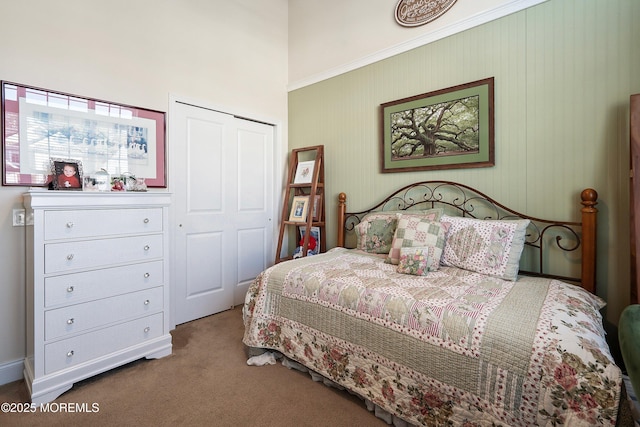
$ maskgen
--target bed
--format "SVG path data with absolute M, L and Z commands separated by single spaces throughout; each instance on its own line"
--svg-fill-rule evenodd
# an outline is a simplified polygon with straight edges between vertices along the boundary
M 363 398 L 376 415 L 395 425 L 523 426 L 540 425 L 616 425 L 623 376 L 606 343 L 600 311 L 606 303 L 595 294 L 597 192 L 589 188 L 581 193 L 580 222 L 545 220 L 518 213 L 466 185 L 443 181 L 422 181 L 402 188 L 363 212 L 347 213 L 345 193 L 339 194 L 337 246 L 325 253 L 276 264 L 262 272 L 248 289 L 243 310 L 245 326 L 244 344 L 256 354 L 267 349 L 285 357 L 291 364 Z

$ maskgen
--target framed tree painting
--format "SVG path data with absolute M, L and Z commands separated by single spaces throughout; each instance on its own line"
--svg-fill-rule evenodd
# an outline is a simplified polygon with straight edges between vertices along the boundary
M 381 169 L 382 173 L 461 168 L 488 167 L 494 165 L 494 77 L 485 79 L 390 102 L 381 105 L 381 115 L 382 135 L 380 149 Z

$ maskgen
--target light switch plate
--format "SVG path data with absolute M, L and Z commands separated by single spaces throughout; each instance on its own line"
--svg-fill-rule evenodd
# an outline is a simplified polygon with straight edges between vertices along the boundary
M 25 209 L 13 209 L 12 220 L 13 226 L 25 226 Z

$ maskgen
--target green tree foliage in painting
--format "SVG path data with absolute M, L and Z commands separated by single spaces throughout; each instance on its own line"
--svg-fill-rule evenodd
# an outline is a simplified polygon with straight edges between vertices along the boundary
M 392 159 L 398 160 L 460 154 L 467 154 L 479 151 L 479 96 L 469 97 L 398 112 L 391 114 L 391 151 Z

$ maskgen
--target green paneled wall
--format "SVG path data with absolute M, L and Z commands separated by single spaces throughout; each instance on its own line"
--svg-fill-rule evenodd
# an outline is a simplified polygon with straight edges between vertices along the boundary
M 346 191 L 350 210 L 364 209 L 393 190 L 414 181 L 437 179 L 453 180 L 470 185 L 492 196 L 505 205 L 534 216 L 579 221 L 579 196 L 582 189 L 593 186 L 599 193 L 598 294 L 608 301 L 607 318 L 614 324 L 629 298 L 628 182 L 629 96 L 640 91 L 640 0 L 553 0 L 382 61 L 289 93 L 289 148 L 324 144 L 328 227 L 326 237 L 329 248 L 335 245 L 335 214 L 337 193 Z M 495 137 L 496 165 L 490 168 L 381 174 L 379 164 L 380 126 L 379 107 L 382 103 L 492 76 L 495 80 Z

